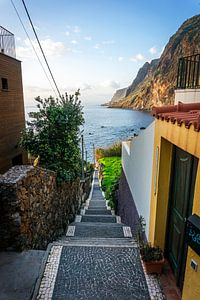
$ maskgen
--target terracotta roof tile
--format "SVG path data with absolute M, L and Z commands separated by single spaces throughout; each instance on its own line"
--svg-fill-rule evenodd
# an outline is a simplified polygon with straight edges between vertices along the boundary
M 159 107 L 153 107 L 152 111 L 152 115 L 156 117 L 157 119 L 169 121 L 174 124 L 177 123 L 178 126 L 180 126 L 184 123 L 186 128 L 190 128 L 191 125 L 194 125 L 194 130 L 196 131 L 200 131 L 200 103 L 183 103 L 179 102 L 178 105 L 174 105 Z

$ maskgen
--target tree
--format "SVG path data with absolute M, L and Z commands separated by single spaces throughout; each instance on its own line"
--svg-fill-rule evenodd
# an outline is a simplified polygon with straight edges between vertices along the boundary
M 81 167 L 81 158 L 79 144 L 80 140 L 79 127 L 84 124 L 84 121 L 81 103 L 78 99 L 79 94 L 79 90 L 73 95 L 64 95 L 61 100 L 50 97 L 46 99 L 42 99 L 39 97 L 35 98 L 37 105 L 38 111 L 29 113 L 31 121 L 27 122 L 27 127 L 22 134 L 20 145 L 29 152 L 32 156 L 37 157 L 39 156 L 40 165 L 43 167 L 57 172 L 57 181 L 60 182 L 73 179 L 80 175 Z

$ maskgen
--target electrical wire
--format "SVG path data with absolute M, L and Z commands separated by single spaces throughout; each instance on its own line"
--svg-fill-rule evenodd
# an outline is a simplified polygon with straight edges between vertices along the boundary
M 51 70 L 45 55 L 43 50 L 39 39 L 35 29 L 29 13 L 25 3 L 24 0 L 22 0 L 22 2 L 23 4 L 27 15 L 32 28 L 34 33 L 39 46 L 41 51 L 46 64 L 49 71 L 52 79 L 56 88 L 57 91 L 60 98 L 62 99 L 62 97 L 57 85 L 54 77 Z
M 37 58 L 41 67 L 42 68 L 45 75 L 52 89 L 55 94 L 56 98 L 57 96 L 56 92 L 51 82 L 43 65 L 38 55 L 34 45 L 24 25 L 22 20 L 16 7 L 13 1 L 14 0 L 10 0 L 16 13 L 23 28 L 27 36 L 30 43 Z

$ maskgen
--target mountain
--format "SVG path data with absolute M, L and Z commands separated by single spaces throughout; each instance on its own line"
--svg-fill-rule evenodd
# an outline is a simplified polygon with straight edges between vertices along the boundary
M 117 93 L 114 101 L 110 100 L 109 105 L 111 107 L 115 107 L 139 109 L 145 109 L 149 110 L 153 106 L 161 106 L 167 104 L 174 104 L 174 91 L 176 84 L 177 71 L 179 58 L 190 55 L 200 53 L 200 15 L 197 15 L 185 21 L 174 35 L 170 39 L 165 48 L 159 60 L 158 59 L 151 61 L 151 63 L 146 62 L 138 72 L 136 77 L 130 86 L 121 90 L 126 90 L 124 95 L 122 92 L 122 97 L 117 97 Z
M 110 102 L 108 103 L 112 103 L 111 104 L 117 101 L 119 101 L 119 100 L 124 98 L 125 96 L 126 98 L 126 93 L 128 88 L 121 88 L 123 89 L 118 89 L 114 94 Z

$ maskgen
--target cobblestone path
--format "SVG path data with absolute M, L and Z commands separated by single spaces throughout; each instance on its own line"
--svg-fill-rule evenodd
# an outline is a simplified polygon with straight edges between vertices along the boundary
M 131 299 L 146 300 L 150 299 L 147 285 L 140 259 L 137 245 L 132 236 L 130 228 L 121 223 L 120 217 L 115 216 L 113 211 L 109 209 L 105 200 L 102 195 L 99 185 L 97 170 L 95 172 L 91 197 L 86 203 L 85 207 L 81 210 L 81 214 L 76 216 L 76 221 L 69 226 L 65 237 L 52 244 L 40 283 L 36 299 L 71 300 L 127 300 Z

